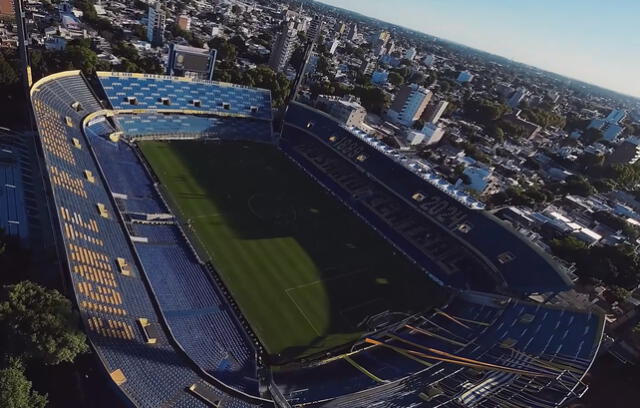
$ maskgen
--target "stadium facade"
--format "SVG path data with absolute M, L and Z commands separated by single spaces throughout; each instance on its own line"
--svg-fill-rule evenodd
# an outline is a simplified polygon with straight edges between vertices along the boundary
M 208 81 L 137 74 L 99 73 L 89 80 L 75 70 L 46 77 L 33 85 L 31 95 L 49 187 L 49 198 L 72 291 L 91 345 L 113 386 L 131 407 L 255 407 L 259 406 L 354 407 L 557 407 L 587 391 L 582 380 L 597 354 L 603 331 L 603 317 L 591 313 L 551 307 L 517 299 L 526 294 L 566 291 L 570 283 L 551 259 L 485 211 L 473 199 L 449 190 L 437 177 L 414 170 L 363 134 L 343 127 L 326 115 L 294 102 L 288 106 L 281 136 L 272 134 L 271 98 L 268 91 Z M 345 349 L 271 370 L 261 345 L 213 267 L 205 263 L 192 234 L 167 202 L 161 186 L 137 149 L 136 141 L 177 139 L 260 142 L 274 144 L 297 165 L 451 293 L 442 306 L 373 331 Z

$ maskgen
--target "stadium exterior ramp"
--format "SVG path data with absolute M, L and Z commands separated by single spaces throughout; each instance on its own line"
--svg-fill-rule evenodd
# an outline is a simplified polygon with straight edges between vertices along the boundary
M 86 115 L 104 109 L 78 70 L 51 75 L 35 83 L 31 90 L 31 99 L 40 136 L 39 140 L 50 185 L 50 204 L 54 210 L 61 241 L 61 253 L 68 266 L 69 278 L 88 338 L 111 380 L 132 407 L 239 407 L 272 406 L 272 402 L 243 392 L 216 379 L 193 362 L 170 331 L 147 276 L 126 233 L 122 218 L 95 157 L 89 139 L 84 135 L 82 124 Z

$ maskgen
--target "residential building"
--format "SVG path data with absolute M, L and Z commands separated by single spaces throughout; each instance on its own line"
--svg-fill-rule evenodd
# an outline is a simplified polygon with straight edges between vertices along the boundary
M 183 30 L 186 31 L 190 31 L 191 25 L 191 19 L 192 18 L 187 15 L 180 15 L 177 20 L 178 27 Z
M 14 0 L 0 0 L 0 20 L 15 20 Z
M 433 123 L 426 123 L 420 132 L 424 135 L 424 145 L 430 145 L 438 143 L 443 137 L 445 132 L 444 128 Z
M 550 90 L 547 92 L 547 96 L 551 102 L 551 103 L 556 104 L 560 97 L 560 94 L 556 91 Z
M 340 44 L 340 42 L 338 39 L 334 39 L 331 43 L 329 50 L 330 55 L 334 55 L 337 49 Z
M 320 35 L 324 26 L 324 22 L 320 16 L 316 15 L 311 19 L 307 32 L 307 39 L 310 41 L 315 42 Z
M 413 48 L 410 48 L 405 51 L 404 58 L 410 61 L 414 61 L 413 60 L 417 54 L 417 53 L 416 49 L 412 47 Z
M 394 123 L 403 125 L 409 127 L 413 125 L 422 115 L 432 96 L 432 92 L 423 87 L 416 84 L 409 84 L 402 87 L 395 97 L 393 102 L 387 113 L 388 118 Z
M 627 112 L 623 110 L 615 109 L 610 112 L 610 114 L 604 119 L 609 123 L 618 124 L 622 121 L 627 117 Z
M 375 61 L 366 60 L 361 64 L 360 68 L 360 72 L 364 75 L 371 75 L 375 69 L 376 65 Z M 386 78 L 385 81 L 386 83 Z
M 461 83 L 465 83 L 473 81 L 474 75 L 468 71 L 463 71 L 461 72 L 460 72 L 457 78 L 457 82 Z
M 166 11 L 163 9 L 161 1 L 157 0 L 154 7 L 149 6 L 148 12 L 147 35 L 148 41 L 155 47 L 162 46 L 164 39 L 164 34 L 166 26 Z
M 621 135 L 625 128 L 619 124 L 627 117 L 627 112 L 623 110 L 613 109 L 606 118 L 602 119 L 598 118 L 592 120 L 588 127 L 600 130 L 602 133 L 604 139 L 608 141 L 614 141 Z
M 527 139 L 532 139 L 537 136 L 542 129 L 540 126 L 523 118 L 520 117 L 521 110 L 517 110 L 516 112 L 503 116 L 503 120 L 510 123 L 515 126 L 523 129 L 524 134 L 522 136 Z
M 373 35 L 370 41 L 374 44 L 379 41 L 385 44 L 390 40 L 391 36 L 391 35 L 388 31 L 382 30 Z
M 611 142 L 617 139 L 621 135 L 625 128 L 614 122 L 610 122 L 605 119 L 593 119 L 587 128 L 592 128 L 600 130 L 604 139 Z
M 431 67 L 435 62 L 436 56 L 431 54 L 424 57 L 423 62 L 424 65 L 428 67 Z
M 354 24 L 350 26 L 347 36 L 347 39 L 350 41 L 355 41 L 358 35 L 358 29 L 356 24 Z
M 464 183 L 465 188 L 476 192 L 482 195 L 491 194 L 498 190 L 497 180 L 493 173 L 493 168 L 486 166 L 477 164 L 475 165 L 466 167 L 463 172 L 468 180 L 468 183 Z M 458 186 L 462 184 L 460 179 Z
M 373 84 L 383 84 L 387 82 L 388 80 L 389 72 L 385 70 L 378 70 L 374 72 L 373 72 L 371 80 Z
M 436 124 L 444 113 L 449 105 L 448 101 L 441 100 L 437 104 L 428 106 L 421 118 L 425 123 L 431 123 Z
M 635 136 L 627 139 L 621 143 L 615 148 L 613 152 L 607 159 L 607 163 L 612 165 L 615 164 L 635 164 L 640 158 L 640 138 Z
M 328 113 L 346 126 L 360 128 L 366 116 L 366 111 L 359 102 L 359 100 L 353 96 L 347 97 L 341 99 L 333 96 L 319 95 L 316 101 L 316 107 Z
M 529 91 L 527 89 L 523 88 L 518 88 L 511 96 L 507 101 L 507 105 L 512 108 L 517 108 L 524 99 L 526 97 L 529 95 Z
M 411 129 L 412 130 L 408 130 L 406 134 L 406 138 L 410 145 L 414 146 L 422 144 L 425 138 L 425 134 Z
M 375 55 L 380 56 L 384 55 L 388 51 L 387 44 L 391 38 L 390 33 L 386 31 L 382 31 L 373 35 L 371 38 L 372 49 Z M 395 47 L 395 45 L 392 46 Z
M 268 65 L 275 71 L 280 72 L 284 71 L 288 64 L 296 44 L 298 31 L 293 28 L 285 22 L 282 26 L 282 31 L 277 37 L 271 52 Z
M 390 40 L 386 43 L 385 47 L 385 51 L 384 54 L 388 55 L 392 54 L 395 50 L 395 42 L 394 40 Z

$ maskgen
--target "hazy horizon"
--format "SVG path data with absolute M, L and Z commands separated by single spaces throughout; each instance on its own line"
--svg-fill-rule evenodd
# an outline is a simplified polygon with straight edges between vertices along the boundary
M 388 22 L 484 51 L 640 99 L 640 80 L 636 77 L 640 64 L 640 35 L 637 31 L 637 19 L 640 14 L 640 3 L 632 0 L 617 0 L 612 4 L 589 0 L 576 0 L 524 2 L 515 3 L 504 0 L 486 0 L 482 2 L 473 2 L 458 0 L 400 0 L 393 2 L 378 0 L 318 0 L 323 3 L 356 12 Z

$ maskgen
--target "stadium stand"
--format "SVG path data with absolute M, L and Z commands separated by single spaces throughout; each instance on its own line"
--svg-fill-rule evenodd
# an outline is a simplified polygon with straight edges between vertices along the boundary
M 34 84 L 31 95 L 55 207 L 75 297 L 89 338 L 98 356 L 114 383 L 124 394 L 131 405 L 142 407 L 171 406 L 177 404 L 190 407 L 219 406 L 251 407 L 270 402 L 241 392 L 209 376 L 203 377 L 203 372 L 194 365 L 166 328 L 164 316 L 158 312 L 143 269 L 139 269 L 136 255 L 127 239 L 124 227 L 103 179 L 103 174 L 94 157 L 90 142 L 91 136 L 85 138 L 81 124 L 83 119 L 88 113 L 102 109 L 79 72 L 73 71 L 52 75 Z M 199 394 L 193 390 L 206 390 Z
M 223 83 L 185 78 L 152 75 L 98 72 L 98 76 L 104 90 L 107 95 L 112 106 L 116 110 L 145 109 L 174 109 L 188 111 L 201 111 L 224 116 L 231 116 L 271 120 L 271 96 L 269 91 Z
M 461 203 L 460 198 L 453 198 L 446 188 L 437 188 L 399 162 L 393 160 L 364 140 L 339 124 L 327 115 L 298 103 L 291 103 L 287 111 L 281 143 L 284 151 L 305 168 L 318 168 L 324 166 L 343 166 L 337 171 L 343 178 L 346 171 L 353 178 L 360 177 L 358 182 L 347 179 L 341 183 L 334 178 L 332 183 L 339 186 L 350 195 L 350 203 L 377 207 L 377 217 L 387 219 L 387 224 L 406 239 L 408 234 L 397 230 L 406 227 L 428 240 L 426 245 L 443 248 L 425 254 L 431 261 L 442 265 L 431 272 L 439 282 L 463 289 L 488 290 L 481 282 L 492 282 L 492 291 L 513 292 L 520 294 L 559 292 L 570 288 L 571 282 L 564 272 L 540 249 L 531 244 L 505 224 L 485 211 L 475 210 Z M 477 268 L 470 269 L 453 264 L 449 260 L 468 259 L 452 252 L 458 249 L 446 244 L 449 239 L 458 247 L 480 261 Z M 428 230 L 419 231 L 409 211 L 420 214 L 421 221 L 429 224 Z M 361 191 L 350 191 L 348 182 L 357 183 Z M 404 250 L 410 257 L 414 251 Z M 368 216 L 368 220 L 374 223 L 374 217 Z M 432 241 L 430 234 L 438 234 Z
M 271 142 L 270 131 L 271 123 L 267 121 L 237 118 L 217 117 L 207 117 L 191 115 L 145 114 L 135 114 L 129 115 L 121 114 L 117 119 L 120 126 L 131 139 L 152 138 L 156 136 L 168 136 L 175 140 L 181 134 L 194 137 L 221 138 L 225 140 L 245 140 L 252 135 L 255 141 Z
M 29 167 L 30 154 L 24 141 L 20 136 L 8 131 L 0 131 L 0 228 L 5 234 L 19 238 L 24 245 L 28 245 L 30 233 L 29 216 L 36 211 L 36 205 L 33 194 L 33 175 Z
M 558 407 L 586 391 L 582 380 L 595 358 L 604 330 L 601 316 L 515 300 L 502 294 L 485 294 L 478 291 L 524 294 L 562 291 L 569 283 L 547 257 L 485 211 L 479 202 L 456 192 L 436 178 L 417 173 L 362 134 L 343 128 L 326 115 L 292 102 L 277 146 L 312 177 L 424 269 L 446 291 L 456 288 L 445 305 L 382 329 L 335 353 L 310 361 L 299 361 L 270 373 L 261 364 L 261 351 L 210 265 L 203 264 L 179 218 L 174 215 L 134 143 L 142 138 L 209 138 L 273 143 L 269 92 L 219 83 L 149 75 L 98 73 L 99 82 L 111 106 L 102 106 L 78 70 L 49 76 L 33 85 L 31 95 L 57 223 L 75 297 L 88 337 L 109 377 L 132 407 L 206 407 L 237 408 L 274 406 L 274 402 L 261 396 L 266 380 L 279 406 L 310 407 Z
M 323 364 L 289 373 L 277 373 L 275 378 L 286 397 L 295 404 L 325 400 L 324 407 L 365 407 L 374 402 L 383 406 L 477 406 L 496 407 L 508 401 L 515 407 L 560 407 L 569 395 L 580 395 L 585 389 L 581 381 L 596 354 L 603 331 L 602 319 L 595 315 L 520 302 L 501 297 L 468 292 L 456 296 L 444 307 L 427 316 L 421 316 L 395 330 L 380 334 L 380 338 L 365 340 L 372 346 L 331 360 Z M 437 394 L 427 401 L 424 394 Z M 328 398 L 333 392 L 335 399 Z

